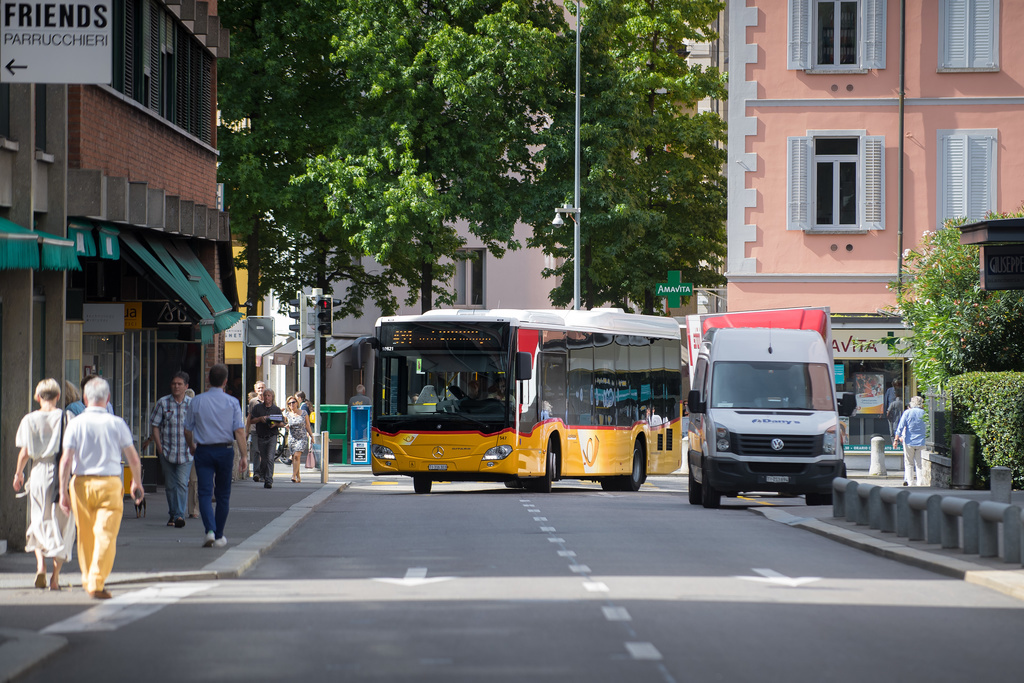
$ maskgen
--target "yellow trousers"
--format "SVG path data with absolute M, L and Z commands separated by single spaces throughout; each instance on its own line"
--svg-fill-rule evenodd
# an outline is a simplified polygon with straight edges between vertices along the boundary
M 79 563 L 82 573 L 82 586 L 88 592 L 102 591 L 113 566 L 116 550 L 116 542 L 123 514 L 123 484 L 118 476 L 74 476 L 70 492 L 72 508 L 78 531 L 77 546 Z

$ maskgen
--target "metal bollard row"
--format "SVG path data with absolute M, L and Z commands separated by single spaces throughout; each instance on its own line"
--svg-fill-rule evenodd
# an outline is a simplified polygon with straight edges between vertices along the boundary
M 979 501 L 933 493 L 920 493 L 858 482 L 837 477 L 833 481 L 833 517 L 886 532 L 892 532 L 911 541 L 924 541 L 947 549 L 962 548 L 965 554 L 977 554 L 981 557 L 998 557 L 1002 547 L 1002 557 L 1005 563 L 1024 563 L 1024 520 L 1019 506 L 995 501 Z

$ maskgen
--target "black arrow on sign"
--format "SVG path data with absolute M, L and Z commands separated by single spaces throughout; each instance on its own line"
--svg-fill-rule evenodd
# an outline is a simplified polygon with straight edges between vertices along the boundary
M 5 68 L 13 75 L 15 74 L 15 69 L 26 69 L 29 67 L 26 65 L 14 65 L 14 59 L 12 58 L 7 64 Z

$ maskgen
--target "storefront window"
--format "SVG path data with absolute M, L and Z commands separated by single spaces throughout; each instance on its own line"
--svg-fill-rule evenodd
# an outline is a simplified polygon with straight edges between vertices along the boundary
M 904 406 L 907 397 L 904 359 L 886 359 L 836 360 L 836 385 L 837 399 L 841 404 L 845 396 L 848 402 L 851 396 L 856 406 L 851 417 L 841 418 L 845 426 L 847 451 L 870 451 L 871 437 L 880 436 L 886 440 L 887 447 L 891 446 L 892 436 L 892 427 L 886 413 L 887 409 L 896 399 Z

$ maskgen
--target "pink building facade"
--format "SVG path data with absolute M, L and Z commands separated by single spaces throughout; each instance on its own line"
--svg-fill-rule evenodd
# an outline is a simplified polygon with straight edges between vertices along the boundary
M 829 306 L 834 314 L 853 314 L 851 329 L 835 336 L 862 340 L 850 350 L 837 349 L 837 389 L 854 391 L 851 376 L 859 371 L 881 376 L 887 388 L 897 376 L 909 385 L 903 358 L 889 356 L 868 342 L 888 335 L 905 333 L 900 325 L 877 313 L 895 301 L 887 285 L 898 277 L 900 245 L 900 3 L 895 0 L 731 0 L 729 8 L 729 121 L 728 306 L 731 311 L 794 306 Z M 1024 204 L 1024 44 L 1024 6 L 1008 0 L 906 0 L 902 248 L 915 248 L 925 231 L 934 231 L 949 217 L 981 218 L 990 211 L 1012 211 Z M 874 349 L 870 354 L 856 352 L 857 347 Z M 873 427 L 884 436 L 883 421 Z

